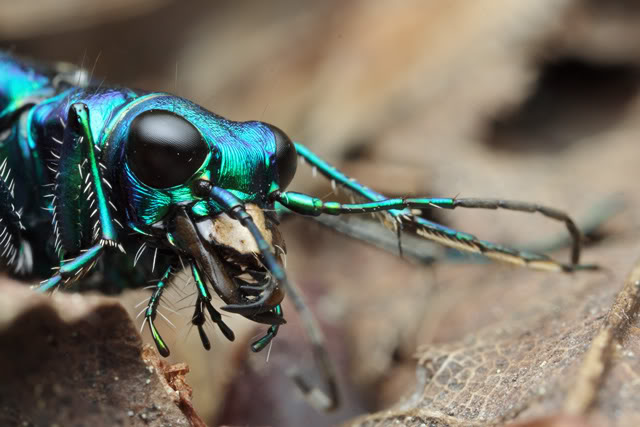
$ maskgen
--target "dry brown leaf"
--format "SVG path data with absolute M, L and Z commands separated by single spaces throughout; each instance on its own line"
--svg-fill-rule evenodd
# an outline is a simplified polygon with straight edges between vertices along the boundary
M 193 422 L 193 413 L 181 411 L 172 388 L 169 393 L 163 385 L 167 383 L 159 369 L 148 369 L 141 357 L 141 343 L 139 335 L 126 312 L 117 301 L 106 297 L 59 293 L 52 297 L 36 293 L 24 286 L 3 279 L 0 286 L 0 425 L 7 426 L 81 425 L 104 426 L 179 426 L 202 425 Z
M 310 296 L 329 333 L 329 346 L 339 362 L 347 405 L 343 416 L 390 406 L 412 389 L 414 398 L 394 407 L 393 413 L 370 416 L 369 424 L 396 422 L 461 425 L 499 423 L 514 417 L 542 425 L 567 421 L 549 414 L 561 411 L 588 349 L 637 256 L 640 199 L 637 194 L 640 127 L 637 77 L 620 86 L 616 73 L 600 93 L 583 88 L 566 104 L 558 103 L 559 94 L 533 84 L 544 71 L 537 62 L 568 54 L 589 60 L 637 62 L 637 8 L 628 0 L 606 2 L 572 0 L 445 2 L 304 2 L 285 0 L 273 2 L 252 1 L 238 8 L 219 2 L 177 2 L 148 15 L 82 31 L 72 30 L 22 41 L 8 40 L 19 52 L 43 58 L 80 61 L 86 48 L 103 51 L 96 74 L 118 83 L 177 92 L 231 118 L 269 120 L 340 164 L 339 154 L 357 148 L 365 154 L 346 167 L 363 181 L 395 194 L 411 192 L 441 196 L 493 196 L 540 201 L 567 210 L 580 218 L 613 192 L 623 191 L 629 209 L 610 226 L 612 236 L 628 236 L 585 251 L 585 260 L 610 266 L 614 275 L 549 275 L 491 265 L 473 266 L 447 265 L 424 271 L 381 252 L 319 231 L 309 224 L 284 227 L 290 255 L 288 269 Z M 226 403 L 229 412 L 258 414 L 250 420 L 269 425 L 271 414 L 293 414 L 290 425 L 326 425 L 329 419 L 306 412 L 283 372 L 294 362 L 311 367 L 303 355 L 306 348 L 286 307 L 290 324 L 278 335 L 269 365 L 261 354 L 248 360 L 246 345 L 251 333 L 245 323 L 235 348 L 221 341 L 207 354 L 196 339 L 172 341 L 173 354 L 191 361 L 196 403 L 211 421 Z M 615 350 L 595 404 L 596 412 L 619 425 L 636 425 L 638 409 L 638 326 L 633 325 Z M 560 228 L 531 217 L 472 211 L 442 216 L 446 223 L 500 242 L 526 242 L 559 232 Z M 522 112 L 530 125 L 513 133 L 537 145 L 540 136 L 569 140 L 573 145 L 563 151 L 539 153 L 519 152 L 519 138 L 508 138 L 507 150 L 485 144 L 492 120 L 515 117 Z M 552 100 L 539 114 L 523 107 L 537 94 Z M 602 93 L 622 90 L 623 102 L 603 102 Z M 420 344 L 418 389 L 411 355 Z M 310 187 L 311 177 L 295 184 L 295 189 Z M 231 393 L 224 393 L 236 374 Z M 603 418 L 588 419 L 599 426 Z M 266 395 L 268 405 L 257 404 Z M 569 83 L 580 75 L 569 74 Z
M 459 426 L 467 425 L 480 426 L 498 425 L 515 420 L 529 420 L 551 413 L 563 413 L 566 398 L 586 388 L 580 377 L 590 375 L 581 368 L 586 353 L 605 320 L 624 316 L 623 325 L 635 320 L 632 305 L 619 302 L 630 301 L 627 289 L 616 306 L 620 307 L 607 317 L 617 293 L 622 289 L 625 270 L 630 271 L 636 255 L 628 250 L 630 239 L 619 244 L 590 251 L 614 271 L 608 273 L 578 274 L 571 277 L 542 275 L 538 276 L 515 271 L 478 275 L 482 292 L 475 301 L 475 326 L 466 324 L 464 336 L 453 340 L 445 338 L 443 343 L 421 346 L 418 352 L 418 384 L 414 393 L 390 410 L 358 419 L 352 425 L 373 426 L 429 424 Z M 633 380 L 640 371 L 635 355 L 640 341 L 637 328 L 632 322 L 630 329 L 622 328 L 614 335 L 625 339 L 619 342 L 613 341 L 611 368 L 605 372 L 604 387 L 595 386 L 598 400 L 576 412 L 584 413 L 590 409 L 611 425 L 632 426 L 640 422 L 639 401 L 640 384 Z M 441 328 L 456 320 L 456 308 L 438 321 Z M 477 307 L 485 307 L 487 311 L 500 312 L 499 316 L 483 314 Z M 601 352 L 601 363 L 607 361 L 609 356 Z M 471 308 L 468 302 L 459 301 L 467 309 Z M 637 283 L 637 271 L 630 283 Z M 469 286 L 463 284 L 469 293 L 475 291 Z M 468 277 L 460 281 L 468 284 Z

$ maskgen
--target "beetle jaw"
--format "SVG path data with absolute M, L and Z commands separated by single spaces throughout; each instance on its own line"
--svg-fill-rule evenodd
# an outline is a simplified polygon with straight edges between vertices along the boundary
M 172 245 L 187 258 L 191 260 L 204 275 L 209 283 L 226 304 L 238 304 L 240 300 L 250 304 L 252 299 L 240 289 L 246 286 L 256 286 L 274 279 L 262 263 L 260 252 L 254 238 L 244 226 L 224 213 L 213 216 L 194 218 L 184 208 L 179 210 L 171 221 L 171 227 Z M 256 205 L 247 203 L 246 208 L 269 245 L 277 256 L 280 262 L 284 263 L 285 245 L 281 235 L 274 222 Z M 285 295 L 279 291 L 264 309 L 277 305 Z

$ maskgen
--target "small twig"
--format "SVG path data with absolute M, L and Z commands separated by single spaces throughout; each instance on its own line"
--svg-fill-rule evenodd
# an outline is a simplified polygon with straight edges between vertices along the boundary
M 592 342 L 591 346 L 587 352 L 574 384 L 570 389 L 565 404 L 565 410 L 568 414 L 575 415 L 587 413 L 596 403 L 598 391 L 610 366 L 615 342 L 620 340 L 640 307 L 640 262 L 639 260 L 625 282 L 624 287 L 617 296 L 598 334 Z

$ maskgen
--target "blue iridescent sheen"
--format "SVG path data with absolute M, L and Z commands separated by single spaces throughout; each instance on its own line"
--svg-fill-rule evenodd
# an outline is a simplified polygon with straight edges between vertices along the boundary
M 26 171 L 16 182 L 17 205 L 24 207 L 22 214 L 23 220 L 30 224 L 51 223 L 52 215 L 40 208 L 46 206 L 52 209 L 52 203 L 43 188 L 55 183 L 55 172 L 50 165 L 58 162 L 51 154 L 57 152 L 59 141 L 63 141 L 70 106 L 76 103 L 85 104 L 90 112 L 89 127 L 103 164 L 108 165 L 103 176 L 107 181 L 123 190 L 112 193 L 111 204 L 125 209 L 116 211 L 118 221 L 129 224 L 135 233 L 148 236 L 151 226 L 164 218 L 171 207 L 177 204 L 189 204 L 194 215 L 201 217 L 219 213 L 220 209 L 193 194 L 190 184 L 199 179 L 210 180 L 227 189 L 244 202 L 253 202 L 264 206 L 268 191 L 278 188 L 274 157 L 276 149 L 275 139 L 270 127 L 260 122 L 233 122 L 216 115 L 185 99 L 161 93 L 150 93 L 123 88 L 95 87 L 78 88 L 65 81 L 54 87 L 55 70 L 47 69 L 40 71 L 29 63 L 0 52 L 0 119 L 21 114 L 7 129 L 12 133 L 0 144 L 0 159 L 8 159 L 11 171 Z M 163 189 L 153 188 L 139 181 L 123 157 L 131 122 L 143 111 L 169 110 L 185 118 L 199 130 L 211 151 L 206 160 L 185 184 Z M 44 235 L 32 246 L 47 247 L 50 236 Z M 58 264 L 59 256 L 47 256 L 48 268 Z M 85 218 L 74 218 L 81 222 Z
M 319 328 L 281 265 L 285 250 L 273 212 L 293 212 L 308 216 L 384 212 L 387 225 L 399 234 L 407 226 L 423 237 L 460 250 L 478 253 L 494 259 L 538 269 L 569 272 L 596 268 L 579 264 L 580 233 L 571 218 L 559 210 L 531 203 L 494 199 L 433 198 L 388 198 L 347 176 L 302 145 L 292 142 L 278 127 L 258 121 L 235 122 L 219 116 L 181 97 L 93 83 L 85 71 L 63 63 L 42 65 L 0 52 L 0 268 L 23 280 L 44 279 L 39 288 L 42 292 L 63 284 L 98 288 L 104 292 L 117 292 L 124 288 L 145 286 L 150 278 L 157 280 L 144 316 L 160 354 L 167 356 L 170 352 L 154 323 L 162 294 L 177 272 L 189 265 L 197 287 L 193 324 L 197 326 L 204 348 L 211 346 L 203 327 L 207 314 L 226 338 L 233 341 L 234 335 L 212 304 L 212 289 L 226 304 L 222 309 L 270 326 L 267 332 L 250 346 L 254 352 L 266 348 L 285 321 L 281 304 L 286 291 L 301 314 L 329 392 L 317 405 L 328 411 L 337 405 L 337 385 Z M 421 218 L 421 209 L 457 207 L 535 212 L 564 223 L 573 239 L 571 263 L 561 263 L 545 255 L 515 250 Z M 364 202 L 344 204 L 286 190 L 296 172 L 298 155 L 334 183 Z M 309 399 L 320 395 L 301 378 L 294 379 Z
M 215 202 L 195 193 L 196 182 L 213 182 L 241 202 L 266 207 L 268 191 L 280 190 L 276 161 L 277 136 L 272 126 L 259 122 L 233 122 L 216 115 L 187 100 L 167 94 L 96 85 L 87 80 L 75 79 L 79 74 L 71 67 L 57 63 L 49 67 L 23 60 L 0 52 L 0 161 L 4 161 L 0 178 L 0 230 L 4 252 L 0 259 L 5 268 L 24 279 L 47 278 L 39 289 L 47 290 L 64 283 L 87 287 L 96 282 L 103 292 L 116 292 L 124 287 L 143 287 L 151 276 L 159 279 L 154 296 L 150 301 L 146 317 L 158 349 L 166 355 L 168 350 L 153 323 L 159 299 L 169 279 L 181 263 L 200 264 L 198 308 L 198 322 L 203 321 L 206 310 L 228 339 L 234 336 L 211 305 L 210 285 L 231 307 L 250 306 L 245 312 L 253 320 L 277 326 L 284 322 L 279 304 L 284 295 L 264 272 L 261 279 L 266 295 L 259 310 L 251 305 L 255 296 L 243 293 L 226 270 L 226 262 L 211 254 L 213 242 L 199 232 L 195 224 L 200 219 L 214 218 L 225 210 Z M 196 165 L 184 159 L 188 179 L 168 188 L 142 181 L 134 172 L 126 149 L 135 130 L 131 126 L 144 113 L 160 120 L 168 114 L 196 129 L 207 150 Z M 146 148 L 142 142 L 143 156 L 154 156 L 153 148 Z M 139 257 L 148 246 L 154 257 Z M 275 335 L 272 328 L 263 341 L 267 343 Z M 98 281 L 90 279 L 96 271 L 103 277 Z M 110 268 L 96 268 L 98 260 Z

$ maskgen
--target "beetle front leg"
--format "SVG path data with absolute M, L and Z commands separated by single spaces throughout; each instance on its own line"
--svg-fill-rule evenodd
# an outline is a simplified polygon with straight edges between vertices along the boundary
M 48 279 L 40 283 L 37 289 L 40 292 L 45 292 L 56 286 L 62 282 L 69 283 L 74 281 L 82 277 L 93 268 L 104 248 L 101 243 L 98 243 L 78 256 L 68 261 L 61 264 L 57 273 Z
M 104 249 L 110 247 L 124 250 L 118 242 L 115 226 L 116 220 L 112 217 L 108 189 L 110 185 L 102 175 L 100 163 L 96 154 L 99 150 L 95 145 L 90 126 L 89 109 L 84 103 L 75 103 L 69 109 L 63 141 L 58 141 L 61 145 L 55 178 L 54 195 L 51 203 L 53 211 L 53 224 L 56 242 L 56 247 L 61 259 L 65 256 L 71 256 L 70 260 L 62 261 L 58 272 L 39 286 L 39 291 L 46 291 L 63 281 L 72 282 L 80 278 L 92 268 Z

